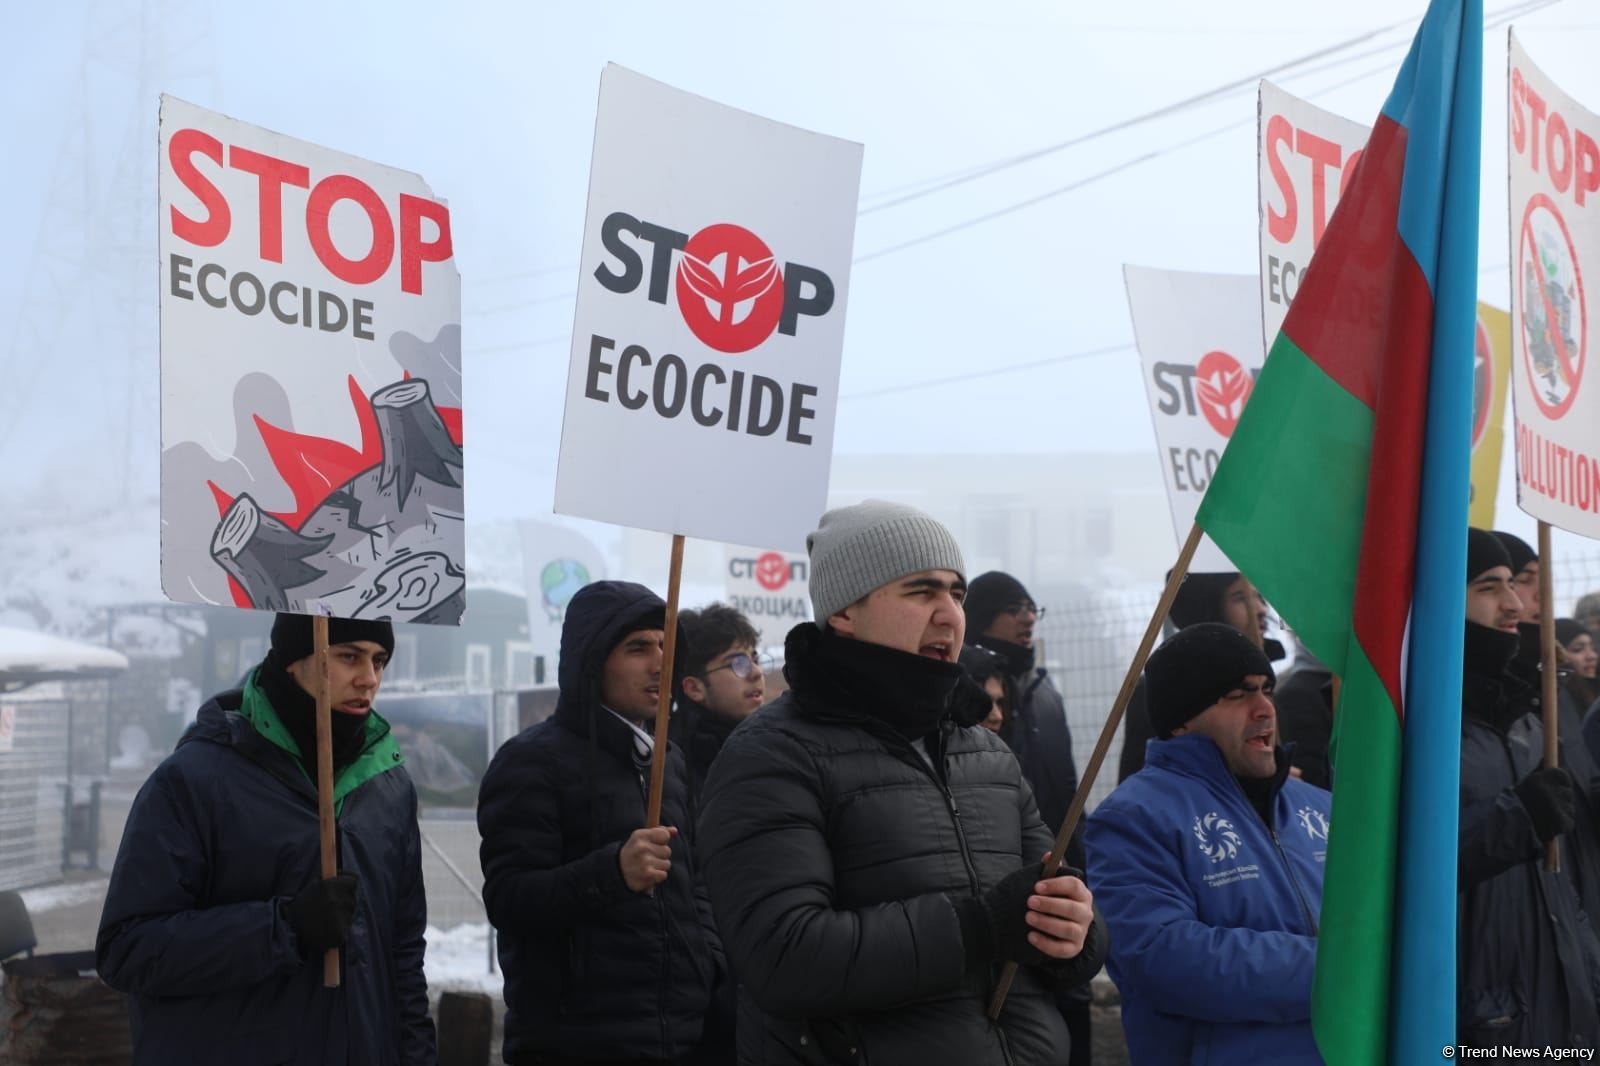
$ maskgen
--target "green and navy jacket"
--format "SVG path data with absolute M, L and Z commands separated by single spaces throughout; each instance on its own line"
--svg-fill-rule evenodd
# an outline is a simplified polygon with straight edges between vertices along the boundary
M 352 1066 L 432 1066 L 437 1056 L 423 969 L 426 917 L 415 790 L 390 727 L 376 712 L 370 713 L 362 752 L 336 778 L 338 868 L 359 876 L 358 911 L 341 957 L 341 987 L 322 988 L 323 958 L 302 950 L 280 907 L 320 877 L 317 795 L 290 736 L 252 677 L 244 689 L 221 694 L 205 704 L 173 753 L 151 774 L 133 802 L 114 867 L 96 944 L 98 971 L 107 984 L 129 995 L 136 1064 L 348 1063 Z

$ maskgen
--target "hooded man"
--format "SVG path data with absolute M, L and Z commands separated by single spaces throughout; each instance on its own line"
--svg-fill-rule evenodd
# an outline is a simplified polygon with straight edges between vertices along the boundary
M 314 691 L 319 687 L 310 616 L 279 614 L 271 630 L 271 652 L 247 676 L 243 689 L 221 693 L 203 705 L 175 751 L 149 776 L 131 806 L 109 885 L 96 944 L 98 972 L 108 985 L 128 994 L 137 1065 L 275 1063 L 429 1066 L 437 1059 L 423 967 L 426 914 L 415 791 L 389 726 L 372 708 L 396 641 L 389 621 L 330 619 L 328 666 L 339 875 L 321 879 Z M 340 987 L 323 988 L 323 953 L 340 947 Z
M 697 1044 L 721 957 L 707 911 L 695 885 L 683 760 L 675 748 L 668 750 L 660 828 L 643 828 L 664 657 L 664 602 L 640 584 L 605 580 L 582 587 L 567 606 L 561 637 L 558 704 L 553 716 L 513 737 L 496 753 L 481 785 L 478 812 L 487 917 L 498 932 L 507 1008 L 503 1054 L 507 1063 L 552 1066 L 602 1062 L 663 1063 L 678 1061 Z
M 1284 657 L 1284 648 L 1276 641 L 1265 638 L 1266 603 L 1255 586 L 1239 572 L 1190 572 L 1180 585 L 1167 619 L 1178 630 L 1206 622 L 1223 622 L 1242 632 L 1267 653 L 1269 660 L 1275 661 Z M 1140 677 L 1125 714 L 1123 727 L 1124 742 L 1119 761 L 1119 783 L 1143 766 L 1148 741 L 1155 735 L 1149 718 L 1145 677 Z
M 1311 996 L 1330 809 L 1328 792 L 1291 778 L 1276 737 L 1272 666 L 1263 650 L 1239 630 L 1221 623 L 1199 623 L 1180 630 L 1151 655 L 1145 670 L 1153 730 L 1145 766 L 1118 786 L 1090 817 L 1087 831 L 1088 877 L 1111 930 L 1110 972 L 1123 997 L 1123 1024 L 1133 1065 L 1204 1063 L 1321 1064 L 1311 1030 Z
M 1547 871 L 1543 860 L 1546 844 L 1572 829 L 1576 802 L 1572 777 L 1561 767 L 1542 768 L 1543 730 L 1538 718 L 1526 712 L 1526 688 L 1508 669 L 1519 650 L 1518 620 L 1523 608 L 1515 591 L 1512 561 L 1501 541 L 1485 530 L 1468 529 L 1461 770 L 1457 1043 L 1476 1046 L 1595 1046 L 1600 1037 L 1596 997 L 1600 987 L 1600 949 L 1568 876 Z
M 786 642 L 786 671 L 792 690 L 738 727 L 712 767 L 698 818 L 703 872 L 740 992 L 739 1062 L 753 1065 L 840 1063 L 1029 1066 L 1066 1060 L 1069 1035 L 1054 1002 L 1058 985 L 1087 982 L 1102 964 L 1104 932 L 1080 877 L 1042 878 L 1041 861 L 1053 842 L 1015 757 L 997 735 L 978 727 L 993 701 L 957 664 L 965 629 L 964 568 L 958 547 L 945 527 L 913 508 L 877 500 L 828 511 L 807 541 L 815 622 L 795 626 Z M 996 978 L 1005 962 L 1022 964 L 997 1025 L 984 1015 Z
M 1576 787 L 1573 831 L 1563 836 L 1563 869 L 1571 879 L 1592 927 L 1600 931 L 1600 766 L 1584 741 L 1583 724 L 1588 704 L 1580 701 L 1568 685 L 1572 671 L 1564 665 L 1558 665 L 1557 702 L 1559 765 L 1570 774 Z M 1528 544 L 1512 534 L 1494 530 L 1493 536 L 1505 550 L 1512 576 L 1512 587 L 1521 605 L 1516 622 L 1518 646 L 1505 671 L 1509 678 L 1504 687 L 1512 706 L 1526 717 L 1516 719 L 1515 730 L 1539 729 L 1535 750 L 1542 750 L 1544 700 L 1540 599 L 1540 559 Z M 1558 664 L 1565 662 L 1559 619 L 1556 624 Z

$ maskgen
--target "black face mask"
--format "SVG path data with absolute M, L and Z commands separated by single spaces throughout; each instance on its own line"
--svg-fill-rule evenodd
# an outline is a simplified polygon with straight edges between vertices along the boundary
M 986 715 L 988 698 L 958 663 L 942 661 L 864 641 L 847 638 L 805 622 L 791 630 L 785 645 L 786 675 L 800 698 L 812 697 L 885 723 L 907 740 L 915 740 L 936 731 L 942 719 L 959 709 L 963 719 L 974 713 L 974 692 L 984 701 Z
M 257 681 L 300 751 L 302 763 L 312 780 L 316 781 L 316 757 L 315 698 L 304 690 L 283 665 L 276 662 L 274 653 L 270 652 L 256 673 Z M 333 764 L 336 772 L 354 761 L 364 746 L 367 716 L 344 713 L 335 709 L 331 714 Z

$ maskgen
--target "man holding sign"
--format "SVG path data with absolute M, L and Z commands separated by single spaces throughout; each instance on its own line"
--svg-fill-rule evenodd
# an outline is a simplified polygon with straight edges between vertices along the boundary
M 589 1062 L 674 1062 L 698 1043 L 721 953 L 705 907 L 697 896 L 687 838 L 690 827 L 683 760 L 675 749 L 668 753 L 661 827 L 646 828 L 646 790 L 662 676 L 665 604 L 653 592 L 632 582 L 602 581 L 584 586 L 568 604 L 562 632 L 559 699 L 554 716 L 507 742 L 494 757 L 481 786 L 478 815 L 488 917 L 500 935 L 499 952 L 505 975 L 505 1061 L 553 1066 Z
M 107 984 L 130 995 L 136 1063 L 332 1062 L 378 1066 L 430 1066 L 437 1058 L 423 967 L 426 918 L 416 794 L 389 726 L 372 708 L 395 641 L 388 621 L 330 619 L 328 660 L 340 875 L 319 880 L 315 710 L 318 681 L 310 616 L 279 614 L 272 630 L 270 653 L 238 689 L 207 701 L 173 753 L 154 771 L 133 802 L 111 878 L 97 941 L 97 967 Z M 321 988 L 323 953 L 342 947 L 344 974 L 337 989 Z
M 871 1062 L 876 1066 L 936 1062 L 973 1066 L 1064 1062 L 1069 1036 L 1054 999 L 1058 988 L 1086 982 L 1101 967 L 1106 941 L 1089 893 L 1077 875 L 1042 879 L 1040 860 L 1053 844 L 1014 756 L 997 736 L 977 726 L 993 703 L 957 663 L 964 636 L 964 567 L 959 548 L 944 526 L 908 506 L 872 501 L 828 512 L 808 539 L 815 622 L 795 626 L 786 642 L 786 669 L 793 690 L 736 729 L 712 767 L 698 817 L 704 875 L 740 988 L 739 1057 L 745 1063 Z M 983 1013 L 1001 963 L 1025 963 L 996 1025 Z

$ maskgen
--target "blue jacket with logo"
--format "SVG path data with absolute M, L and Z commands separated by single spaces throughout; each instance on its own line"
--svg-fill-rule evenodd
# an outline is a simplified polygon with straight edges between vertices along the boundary
M 1088 881 L 1110 932 L 1109 970 L 1123 997 L 1123 1025 L 1134 1065 L 1271 1062 L 1279 1065 L 1321 1063 L 1310 1029 L 1311 994 L 1331 798 L 1327 791 L 1291 778 L 1273 782 L 1273 830 L 1267 827 L 1209 738 L 1193 734 L 1149 743 L 1144 770 L 1124 781 L 1089 819 L 1087 837 Z

